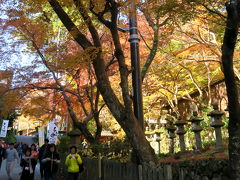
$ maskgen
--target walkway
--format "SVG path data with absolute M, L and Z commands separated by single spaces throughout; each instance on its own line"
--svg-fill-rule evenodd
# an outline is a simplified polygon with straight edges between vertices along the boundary
M 5 159 L 2 163 L 2 166 L 0 172 L 0 180 L 8 180 L 7 174 L 6 171 L 6 161 Z M 17 164 L 14 169 L 14 179 L 12 180 L 19 180 L 21 175 L 21 169 L 22 169 L 19 164 Z M 40 180 L 41 178 L 40 179 L 39 163 L 38 163 L 35 170 L 35 174 L 34 178 L 35 176 L 34 180 Z

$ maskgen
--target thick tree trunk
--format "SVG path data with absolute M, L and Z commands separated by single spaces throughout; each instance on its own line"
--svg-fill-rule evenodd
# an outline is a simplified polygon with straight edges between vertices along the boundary
M 98 87 L 106 104 L 117 121 L 121 126 L 126 134 L 132 146 L 136 152 L 140 162 L 141 163 L 145 162 L 150 163 L 150 162 L 157 163 L 157 159 L 154 151 L 147 140 L 146 140 L 144 132 L 140 126 L 132 110 L 130 109 L 126 110 L 126 108 L 121 104 L 112 90 L 110 83 L 106 75 L 106 73 L 104 73 L 105 69 L 105 68 L 98 63 L 102 62 L 101 58 L 94 60 L 94 68 L 97 76 L 98 82 Z
M 128 121 L 126 128 L 125 126 L 124 130 L 129 140 L 133 147 L 134 151 L 134 153 L 136 153 L 139 162 L 137 162 L 141 164 L 144 163 L 152 163 L 157 164 L 157 158 L 153 149 L 150 144 L 147 140 L 144 132 L 142 129 L 142 127 L 136 118 L 133 112 L 129 114 L 128 115 L 126 121 L 127 123 Z
M 80 1 L 75 1 L 80 13 L 85 21 L 92 36 L 94 45 L 90 42 L 84 34 L 79 31 L 79 30 L 62 8 L 57 0 L 48 0 L 53 9 L 69 32 L 74 38 L 79 45 L 84 49 L 95 46 L 99 49 L 97 57 L 93 60 L 93 64 L 95 72 L 97 79 L 97 85 L 100 92 L 106 104 L 117 121 L 121 126 L 125 132 L 132 146 L 136 152 L 141 163 L 157 163 L 157 159 L 154 151 L 147 140 L 146 140 L 144 132 L 140 126 L 134 114 L 131 106 L 132 104 L 131 99 L 129 95 L 128 88 L 128 82 L 127 78 L 128 70 L 126 65 L 124 61 L 122 51 L 116 48 L 116 56 L 118 59 L 121 78 L 122 96 L 123 94 L 124 105 L 120 102 L 113 90 L 109 81 L 109 79 L 105 70 L 106 68 L 104 61 L 102 58 L 101 45 L 98 34 L 96 30 L 91 21 L 91 18 L 87 15 L 86 11 Z M 118 35 L 117 33 L 113 38 L 116 46 L 121 46 L 116 39 Z M 117 13 L 113 13 L 112 21 L 117 22 Z M 112 3 L 111 10 L 113 12 L 113 6 L 118 5 L 113 1 L 108 2 Z M 113 32 L 112 28 L 110 32 Z M 116 26 L 114 24 L 114 29 Z
M 240 179 L 240 110 L 239 101 L 238 88 L 235 80 L 235 76 L 233 66 L 233 58 L 238 32 L 239 27 L 240 13 L 240 0 L 233 0 L 226 4 L 228 14 L 226 27 L 224 37 L 222 48 L 222 57 L 223 69 L 225 78 L 225 82 L 227 90 L 228 99 L 229 115 L 229 125 L 228 129 L 229 133 L 229 149 L 230 171 L 231 179 L 235 180 L 236 179 Z

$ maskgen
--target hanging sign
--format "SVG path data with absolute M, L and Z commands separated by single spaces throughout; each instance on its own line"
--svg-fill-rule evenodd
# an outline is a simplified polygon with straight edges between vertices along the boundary
M 3 120 L 2 125 L 0 137 L 6 137 L 8 128 L 9 120 Z
M 40 148 L 44 143 L 44 127 L 39 127 L 38 129 L 39 143 Z
M 51 143 L 56 144 L 57 139 L 58 135 L 58 131 L 59 131 L 57 126 L 54 122 L 50 122 L 48 125 L 48 135 L 49 143 L 51 144 L 53 144 Z

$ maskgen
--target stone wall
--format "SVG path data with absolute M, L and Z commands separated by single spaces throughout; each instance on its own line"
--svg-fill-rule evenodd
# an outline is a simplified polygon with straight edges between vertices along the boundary
M 228 161 L 226 160 L 222 160 L 208 159 L 208 160 L 188 161 L 186 161 L 178 163 L 173 163 L 167 164 L 171 167 L 172 171 L 172 175 L 170 178 L 174 180 L 221 180 L 225 180 L 229 179 Z M 166 166 L 166 165 L 162 165 L 163 167 Z

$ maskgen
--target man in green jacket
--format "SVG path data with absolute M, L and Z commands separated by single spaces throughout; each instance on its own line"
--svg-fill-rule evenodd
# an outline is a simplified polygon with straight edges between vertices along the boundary
M 70 153 L 67 157 L 65 163 L 65 164 L 68 168 L 68 172 L 69 180 L 78 180 L 78 178 L 80 170 L 79 166 L 82 164 L 82 160 L 79 154 L 77 154 L 77 147 L 75 146 L 71 146 L 70 149 Z

